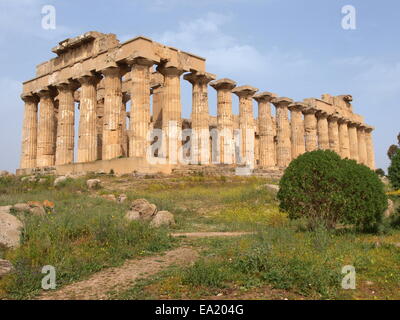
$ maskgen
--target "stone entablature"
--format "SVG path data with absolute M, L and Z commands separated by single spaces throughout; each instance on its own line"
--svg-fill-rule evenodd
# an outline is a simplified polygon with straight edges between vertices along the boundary
M 25 103 L 21 161 L 21 170 L 57 166 L 62 171 L 77 165 L 81 168 L 93 168 L 94 164 L 83 166 L 81 164 L 107 161 L 107 167 L 113 159 L 124 158 L 136 159 L 134 163 L 148 169 L 152 164 L 144 165 L 149 149 L 156 158 L 169 160 L 164 164 L 157 163 L 157 169 L 165 165 L 166 171 L 177 165 L 183 144 L 181 133 L 186 129 L 192 129 L 188 138 L 192 144 L 190 150 L 183 151 L 184 157 L 189 156 L 194 164 L 208 165 L 219 164 L 255 167 L 267 170 L 282 170 L 295 158 L 305 152 L 320 149 L 331 149 L 344 158 L 351 158 L 374 169 L 374 154 L 372 136 L 373 127 L 366 125 L 362 116 L 353 113 L 351 94 L 335 96 L 323 94 L 321 98 L 307 98 L 300 102 L 246 85 L 239 85 L 233 80 L 225 78 L 216 80 L 216 75 L 206 72 L 205 59 L 155 42 L 145 37 L 136 37 L 121 44 L 114 34 L 104 34 L 92 31 L 77 37 L 60 42 L 53 50 L 57 57 L 37 66 L 35 79 L 24 82 L 22 97 Z M 192 110 L 191 119 L 181 119 L 181 80 L 186 80 L 192 84 Z M 217 91 L 217 116 L 210 115 L 208 93 L 209 85 Z M 233 114 L 232 95 L 237 95 L 239 102 L 239 115 Z M 155 129 L 162 129 L 162 138 L 150 137 Z M 253 103 L 258 104 L 258 118 L 253 115 Z M 75 147 L 75 125 L 79 128 L 78 143 Z M 75 112 L 79 112 L 79 121 L 75 123 Z M 127 102 L 131 100 L 131 109 L 127 110 Z M 79 111 L 75 107 L 75 102 L 79 102 Z M 217 145 L 218 153 L 212 150 Z

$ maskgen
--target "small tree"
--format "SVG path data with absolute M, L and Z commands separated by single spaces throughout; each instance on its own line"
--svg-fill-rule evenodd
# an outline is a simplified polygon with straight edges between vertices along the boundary
M 333 228 L 338 223 L 349 223 L 365 230 L 370 230 L 376 228 L 380 222 L 387 205 L 387 198 L 384 191 L 384 186 L 377 175 L 366 166 L 357 164 L 354 160 L 343 160 L 334 152 L 327 150 L 319 150 L 303 154 L 291 162 L 280 181 L 280 189 L 277 196 L 280 201 L 280 207 L 288 213 L 290 218 L 306 217 L 311 228 L 315 228 L 318 224 L 323 224 L 329 228 Z
M 384 177 L 385 175 L 385 171 L 381 168 L 379 168 L 375 170 L 375 173 L 379 176 Z
M 389 159 L 391 160 L 395 154 L 396 154 L 399 149 L 399 147 L 395 145 L 391 145 L 388 150 L 387 153 Z
M 400 150 L 398 150 L 393 156 L 391 159 L 391 164 L 388 170 L 388 177 L 392 185 L 395 189 L 400 189 Z

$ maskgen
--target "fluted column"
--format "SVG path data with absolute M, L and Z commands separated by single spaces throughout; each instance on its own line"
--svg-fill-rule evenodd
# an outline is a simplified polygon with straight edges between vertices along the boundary
M 122 156 L 122 143 L 121 139 L 122 121 L 122 92 L 121 73 L 119 67 L 109 67 L 101 71 L 104 75 L 104 83 L 105 91 L 104 106 L 103 129 L 103 144 L 102 149 L 103 153 L 102 160 L 108 160 Z
M 78 86 L 76 83 L 64 82 L 66 83 L 61 83 L 57 86 L 58 92 L 59 106 L 57 126 L 56 153 L 55 165 L 60 165 L 69 164 L 74 162 L 74 149 L 75 127 L 75 107 L 74 92 Z
M 53 94 L 48 90 L 41 90 L 38 94 L 40 98 L 39 117 L 38 126 L 37 149 L 37 167 L 52 166 L 55 164 L 56 134 L 56 120 L 55 107 L 53 98 Z
M 291 161 L 291 144 L 290 137 L 291 133 L 289 120 L 288 117 L 288 107 L 294 100 L 284 97 L 272 99 L 272 102 L 276 108 L 277 136 L 277 166 L 283 168 L 287 167 Z
M 97 76 L 87 75 L 78 79 L 81 84 L 80 105 L 79 130 L 77 163 L 96 161 L 98 158 L 97 123 L 97 96 L 96 87 L 100 79 Z
M 209 118 L 210 120 L 208 101 L 208 83 L 215 79 L 215 75 L 209 73 L 197 72 L 194 72 L 184 75 L 184 79 L 188 81 L 192 84 L 192 112 L 191 116 L 192 124 L 191 145 L 192 157 L 191 156 L 192 163 L 199 164 L 209 163 L 210 156 L 209 151 L 210 134 L 209 129 Z
M 359 158 L 358 153 L 358 143 L 357 128 L 358 124 L 353 122 L 350 122 L 348 125 L 349 138 L 350 154 L 350 158 L 358 162 Z
M 154 129 L 161 129 L 162 127 L 162 119 L 163 99 L 163 86 L 159 86 L 152 89 L 153 103 L 153 117 Z
M 182 107 L 181 102 L 180 76 L 185 71 L 175 66 L 171 66 L 167 63 L 166 65 L 160 66 L 156 69 L 164 76 L 163 100 L 162 119 L 163 137 L 162 142 L 163 156 L 169 159 L 169 163 L 173 164 L 177 163 L 179 150 L 181 145 L 181 130 L 182 126 L 181 111 Z
M 320 110 L 316 113 L 317 119 L 318 140 L 318 148 L 324 150 L 328 150 L 329 148 L 329 137 L 328 122 L 327 117 L 328 119 L 328 114 L 325 112 Z
M 359 124 L 359 125 L 357 128 L 357 135 L 358 147 L 359 159 L 359 163 L 366 165 L 367 165 L 367 148 L 365 134 L 365 130 L 366 128 L 364 124 Z
M 309 107 L 303 111 L 304 116 L 305 134 L 305 146 L 306 152 L 309 152 L 314 151 L 318 149 L 317 122 L 316 114 L 317 110 L 315 108 Z
M 217 126 L 218 132 L 219 150 L 220 158 L 219 156 L 220 163 L 232 164 L 235 160 L 234 144 L 233 135 L 233 126 L 232 103 L 232 89 L 236 87 L 236 82 L 230 79 L 224 78 L 219 80 L 211 82 L 210 84 L 217 92 Z
M 266 92 L 262 92 L 257 94 L 253 97 L 258 103 L 258 113 L 259 135 L 259 151 L 260 167 L 264 167 L 268 168 L 276 166 L 275 143 L 274 142 L 274 126 L 271 114 L 271 107 L 270 102 L 278 96 L 274 93 Z
M 370 169 L 374 170 L 375 168 L 375 162 L 374 147 L 373 143 L 372 132 L 374 129 L 374 128 L 370 126 L 366 126 L 365 131 L 366 146 L 367 152 L 367 165 Z
M 21 98 L 25 103 L 24 114 L 23 126 L 22 139 L 22 150 L 20 162 L 20 168 L 23 169 L 28 168 L 32 168 L 36 167 L 37 147 L 37 122 L 38 104 L 39 100 L 37 96 L 33 95 L 22 95 Z
M 131 99 L 130 122 L 130 133 L 131 131 L 129 142 L 130 157 L 145 157 L 147 152 L 147 146 L 151 144 L 147 140 L 150 122 L 150 68 L 154 63 L 154 61 L 143 58 L 136 58 L 128 62 L 131 66 L 131 86 L 130 91 Z
M 350 160 L 350 146 L 349 135 L 348 126 L 349 120 L 345 118 L 339 118 L 338 122 L 339 126 L 339 139 L 340 151 L 340 155 L 343 159 L 345 158 L 349 158 Z
M 305 152 L 305 136 L 304 123 L 302 111 L 306 109 L 307 105 L 301 102 L 295 102 L 288 107 L 291 112 L 291 156 L 293 160 Z
M 242 158 L 240 163 L 252 166 L 254 166 L 254 153 L 255 127 L 253 111 L 253 103 L 252 98 L 259 89 L 249 86 L 241 86 L 233 89 L 232 92 L 239 97 L 239 126 L 241 142 L 241 150 L 240 154 Z
M 328 118 L 328 122 L 329 140 L 329 144 L 330 150 L 334 151 L 335 152 L 339 155 L 341 154 L 340 150 L 339 135 L 339 127 L 338 123 L 339 117 L 338 115 L 329 115 Z

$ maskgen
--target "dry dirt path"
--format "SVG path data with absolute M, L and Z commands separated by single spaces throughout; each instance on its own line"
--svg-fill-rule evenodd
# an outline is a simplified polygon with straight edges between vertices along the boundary
M 45 292 L 38 296 L 37 299 L 42 300 L 98 300 L 109 299 L 109 292 L 121 292 L 130 288 L 136 280 L 152 276 L 172 265 L 188 265 L 196 260 L 199 255 L 199 250 L 186 245 L 173 250 L 168 251 L 163 255 L 141 258 L 143 259 L 133 259 L 125 261 L 123 265 L 117 267 L 105 269 L 94 274 L 87 279 L 67 285 L 58 290 Z M 195 233 L 175 233 L 171 236 L 178 237 L 198 238 L 203 237 L 232 237 L 250 234 L 249 232 L 197 232 Z

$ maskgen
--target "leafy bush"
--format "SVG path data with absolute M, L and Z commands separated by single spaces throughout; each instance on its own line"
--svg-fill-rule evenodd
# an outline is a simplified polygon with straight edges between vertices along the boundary
M 375 170 L 375 173 L 382 177 L 386 176 L 385 175 L 385 171 L 381 168 L 379 168 Z
M 400 189 L 400 150 L 398 150 L 393 156 L 391 159 L 391 164 L 388 170 L 388 176 L 390 181 L 392 185 L 395 189 Z
M 280 207 L 288 213 L 291 219 L 306 217 L 310 228 L 314 229 L 321 224 L 329 228 L 333 228 L 339 223 L 352 224 L 363 230 L 376 230 L 387 207 L 387 198 L 384 192 L 384 186 L 376 174 L 366 166 L 357 164 L 354 160 L 342 159 L 334 152 L 327 150 L 319 150 L 303 154 L 291 162 L 280 182 L 280 189 L 277 196 L 280 201 Z

